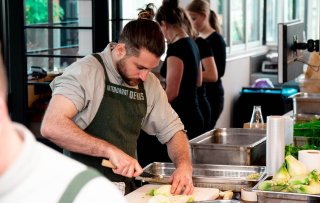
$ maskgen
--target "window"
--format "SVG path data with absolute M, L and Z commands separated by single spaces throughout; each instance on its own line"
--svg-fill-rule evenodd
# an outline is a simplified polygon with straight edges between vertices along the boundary
M 245 21 L 244 0 L 239 0 L 237 1 L 232 1 L 231 5 L 230 6 L 231 9 L 230 10 L 231 17 L 230 21 L 231 31 L 231 44 L 234 45 L 243 44 L 245 41 Z
M 91 17 L 92 5 L 91 0 L 62 0 L 58 1 L 54 0 L 25 0 L 25 27 L 26 49 L 27 62 L 28 72 L 30 73 L 32 66 L 37 66 L 42 68 L 47 71 L 59 71 L 71 64 L 77 59 L 92 52 L 92 40 L 87 40 L 92 38 L 92 21 Z
M 248 38 L 248 42 L 260 41 L 258 40 L 260 40 L 261 32 L 260 33 L 261 25 L 261 20 L 260 22 L 261 16 L 259 15 L 263 12 L 262 11 L 260 4 L 260 1 L 254 0 L 247 0 L 246 5 L 246 11 L 247 15 L 246 20 L 247 18 L 246 29 Z
M 120 32 L 127 22 L 128 23 L 130 20 L 137 19 L 138 15 L 138 9 L 142 8 L 143 9 L 145 8 L 147 4 L 152 3 L 155 5 L 156 9 L 160 7 L 162 3 L 162 0 L 153 0 L 155 1 L 143 0 L 136 1 L 128 0 L 112 0 L 110 1 L 109 2 L 109 17 L 110 21 L 109 26 L 110 33 L 109 36 L 112 37 L 108 40 L 110 41 L 117 41 Z

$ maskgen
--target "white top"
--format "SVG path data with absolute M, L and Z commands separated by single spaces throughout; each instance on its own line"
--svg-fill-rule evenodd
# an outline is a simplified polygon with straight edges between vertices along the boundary
M 18 158 L 0 178 L 0 202 L 3 203 L 56 203 L 60 198 L 71 180 L 79 173 L 87 168 L 86 166 L 61 154 L 54 150 L 36 141 L 30 131 L 20 124 L 15 124 L 15 127 L 20 136 L 22 136 L 24 140 L 23 148 Z M 125 203 L 126 201 L 119 191 L 112 182 L 111 182 L 102 176 L 93 179 L 85 185 L 75 199 L 74 203 L 103 202 L 112 202 Z
M 105 83 L 105 75 L 101 65 L 91 54 L 68 66 L 61 76 L 56 77 L 50 85 L 53 91 L 52 95 L 62 95 L 71 100 L 74 104 L 79 112 L 74 119 L 75 123 L 82 129 L 84 129 L 88 126 L 95 116 L 101 102 L 104 93 Z M 147 113 L 142 123 L 142 129 L 151 135 L 156 135 L 159 140 L 162 144 L 170 140 L 175 133 L 185 129 L 177 113 L 172 108 L 168 101 L 166 94 L 157 77 L 152 73 L 150 73 L 144 84 L 147 100 Z M 108 76 L 110 82 L 119 85 L 130 87 L 126 84 L 117 71 L 112 61 L 111 55 L 110 44 L 109 44 L 104 51 L 100 53 L 105 65 Z

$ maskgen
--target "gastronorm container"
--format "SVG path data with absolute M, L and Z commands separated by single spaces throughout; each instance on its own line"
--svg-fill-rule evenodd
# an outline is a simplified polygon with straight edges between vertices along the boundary
M 251 188 L 260 180 L 265 176 L 265 166 L 249 166 L 227 165 L 199 164 L 193 164 L 193 180 L 194 186 L 199 187 L 213 188 L 217 188 L 221 190 L 231 190 L 236 192 L 240 192 L 242 188 Z M 171 163 L 155 162 L 148 165 L 144 168 L 144 171 L 153 174 L 158 175 L 162 177 L 161 183 L 170 183 L 170 177 L 174 171 L 176 167 Z M 261 175 L 256 179 L 248 179 L 247 175 L 258 173 Z M 149 179 L 147 182 L 158 182 L 158 180 Z M 136 177 L 137 180 L 145 181 L 145 179 L 140 177 Z
M 203 134 L 189 141 L 191 146 L 193 163 L 198 164 L 211 164 L 234 165 L 247 165 L 245 166 L 253 165 L 266 166 L 266 130 L 262 129 L 255 129 L 233 128 L 217 128 Z
M 311 202 L 313 203 L 320 202 L 320 194 L 318 195 L 303 194 L 297 193 L 284 192 L 264 191 L 258 189 L 259 184 L 266 180 L 271 180 L 273 176 L 265 176 L 253 187 L 253 191 L 257 192 L 258 198 L 258 202 L 269 203 L 294 203 Z
M 316 93 L 312 93 L 300 92 L 296 94 L 291 96 L 291 97 L 293 101 L 293 111 L 294 115 L 299 114 L 320 114 L 320 107 L 319 109 L 320 101 L 320 94 Z

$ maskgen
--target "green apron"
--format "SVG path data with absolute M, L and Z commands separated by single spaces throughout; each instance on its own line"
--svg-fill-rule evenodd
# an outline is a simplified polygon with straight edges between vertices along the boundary
M 89 134 L 101 139 L 102 139 L 119 148 L 132 157 L 136 158 L 136 153 L 137 141 L 140 132 L 142 120 L 145 117 L 147 108 L 146 100 L 146 96 L 143 83 L 140 84 L 138 89 L 117 85 L 110 82 L 106 70 L 106 68 L 99 54 L 93 54 L 94 57 L 100 62 L 103 67 L 105 75 L 105 86 L 104 95 L 96 115 L 85 131 Z M 130 192 L 133 188 L 132 182 L 133 178 L 128 178 L 115 174 L 112 169 L 101 166 L 102 158 L 89 156 L 87 155 L 71 152 L 67 152 L 69 156 L 87 165 L 95 168 L 103 174 L 109 179 L 114 182 L 126 182 L 126 193 Z

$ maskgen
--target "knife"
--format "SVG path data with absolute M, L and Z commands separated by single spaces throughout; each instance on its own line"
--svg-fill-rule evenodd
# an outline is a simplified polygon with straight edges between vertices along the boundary
M 150 178 L 150 180 L 154 179 L 159 180 L 157 179 L 162 179 L 163 177 L 162 175 L 152 174 L 148 172 L 143 171 L 139 176 L 142 178 L 146 178 L 144 179 L 149 180 Z M 103 159 L 101 164 L 102 166 L 114 169 L 117 167 L 108 160 L 107 159 Z

